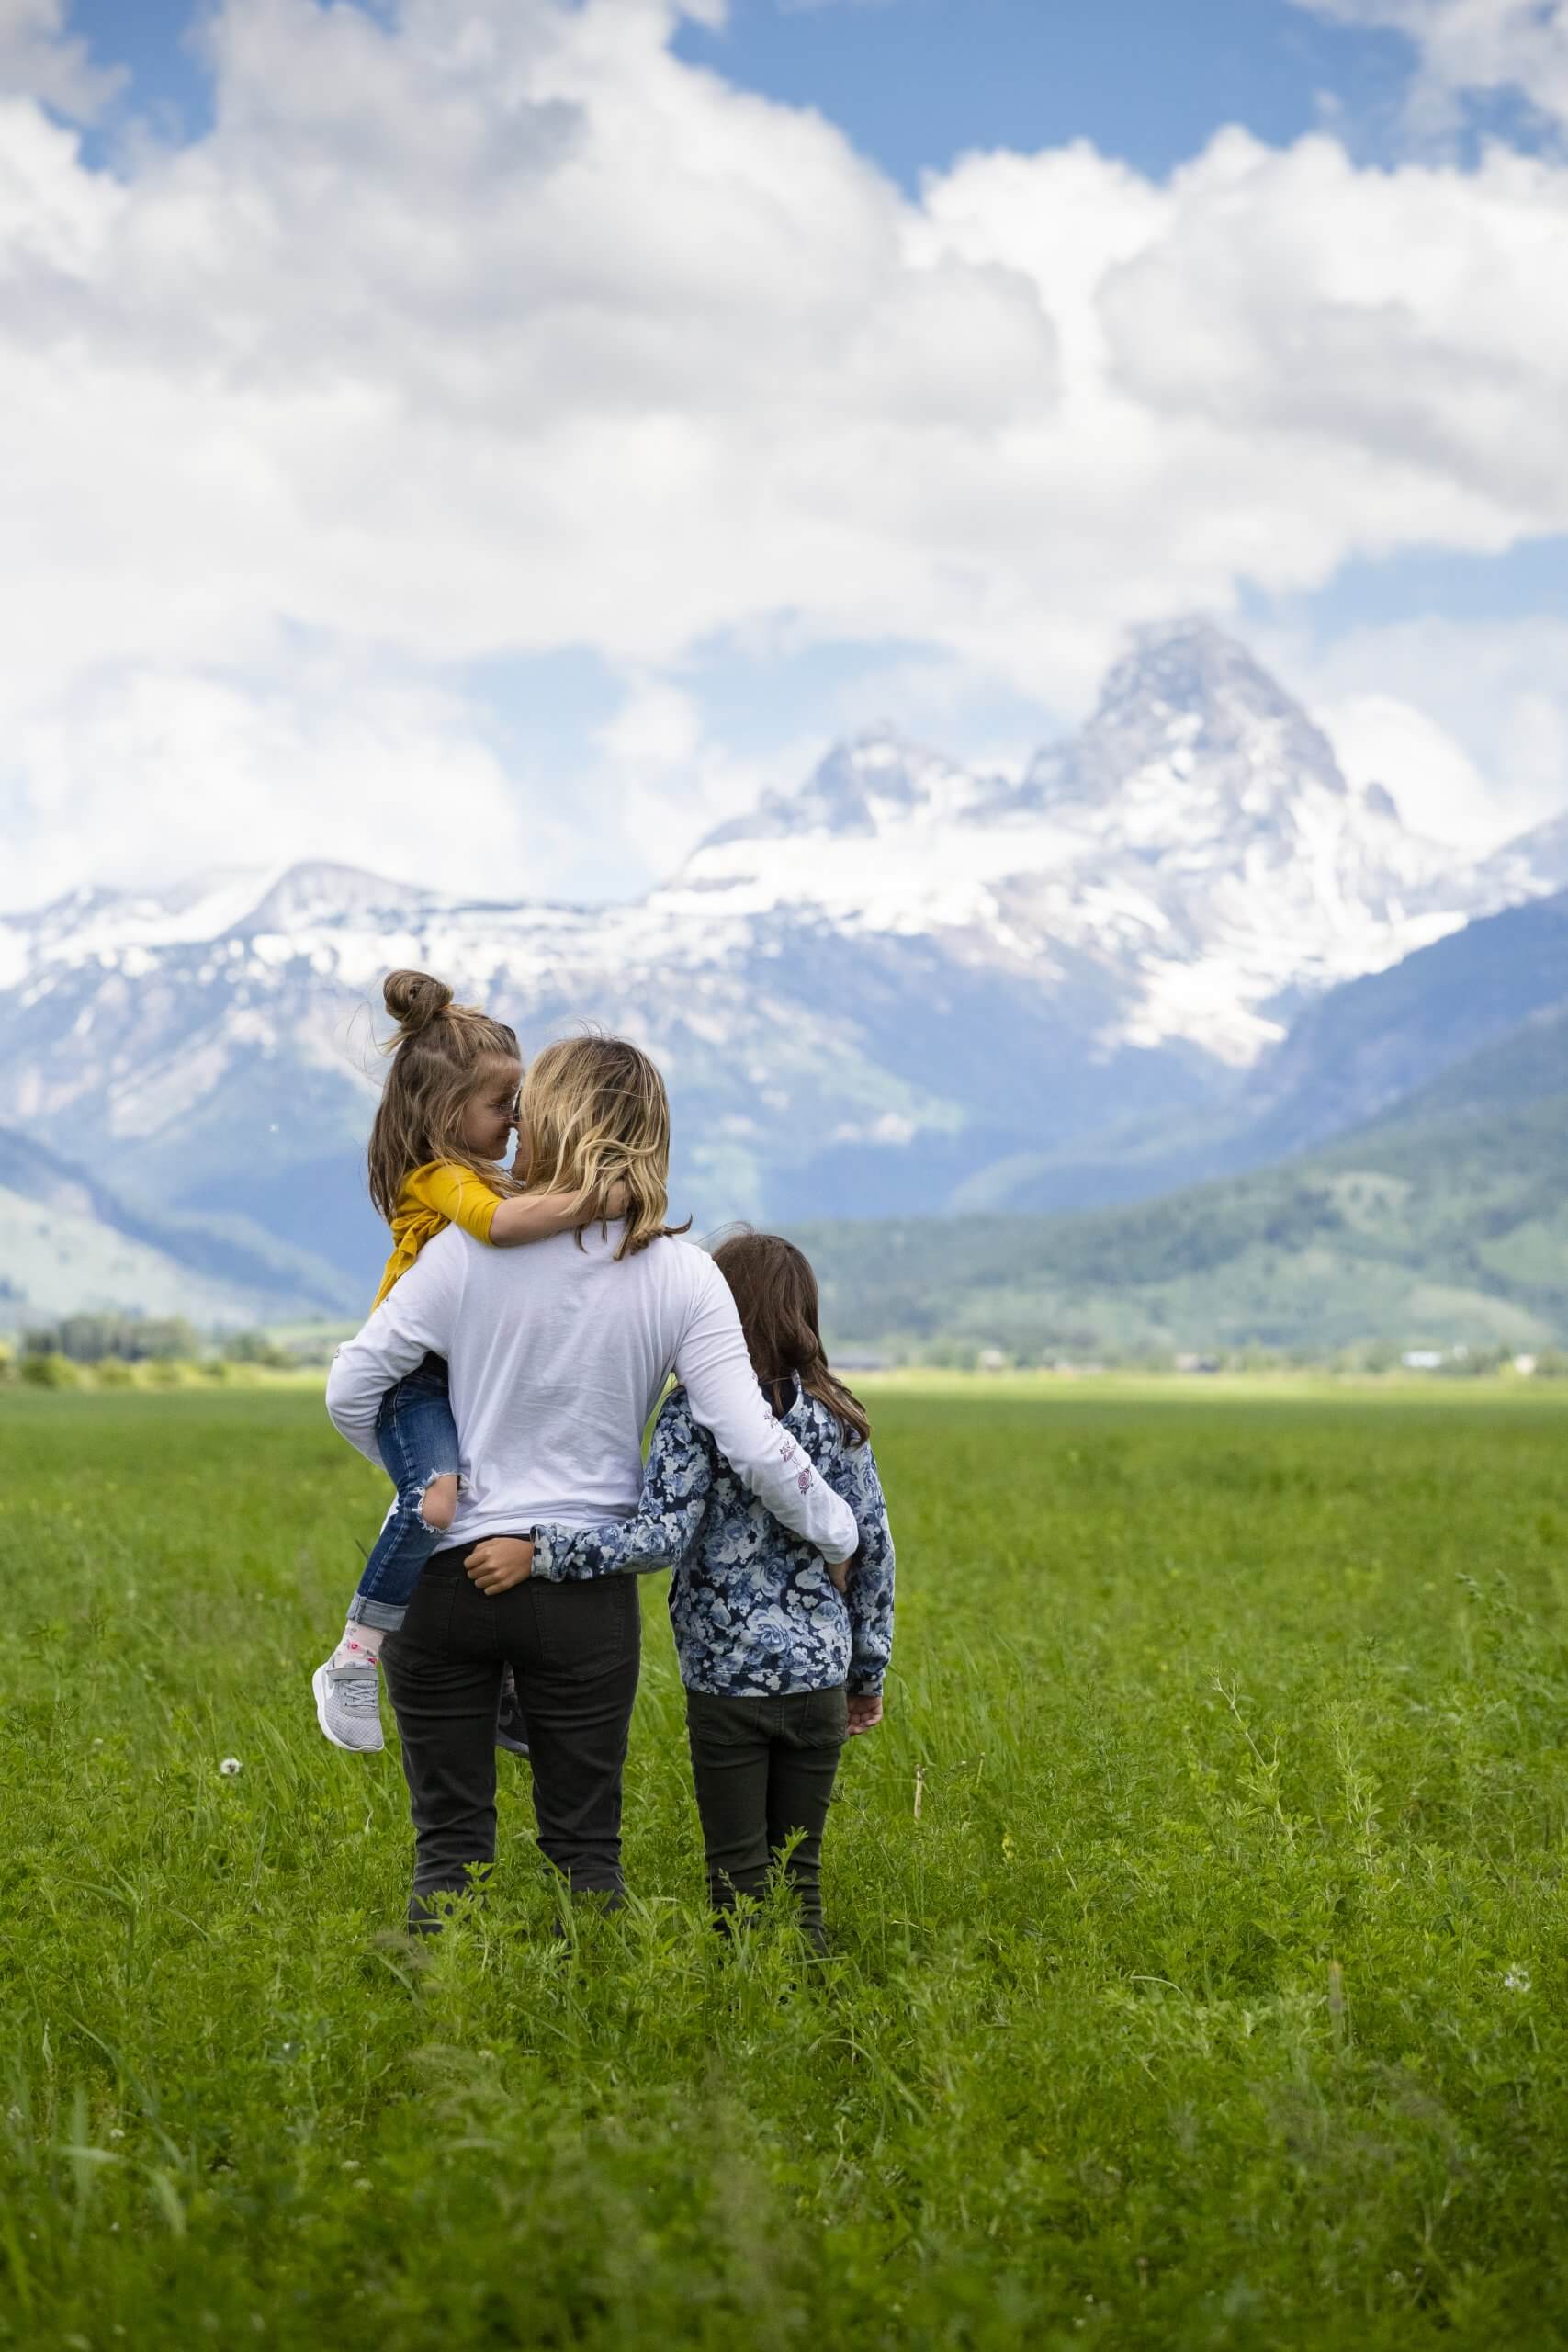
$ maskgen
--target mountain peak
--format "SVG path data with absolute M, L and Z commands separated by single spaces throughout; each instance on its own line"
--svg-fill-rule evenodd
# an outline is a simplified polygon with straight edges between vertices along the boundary
M 271 879 L 260 897 L 228 926 L 231 935 L 243 938 L 302 928 L 321 920 L 338 922 L 344 915 L 429 906 L 433 895 L 416 886 L 394 882 L 355 867 L 321 859 L 297 863 Z
M 1190 618 L 1143 629 L 1108 675 L 1094 713 L 1077 740 L 1040 756 L 1029 779 L 1051 810 L 1097 826 L 1115 820 L 1148 847 L 1224 838 L 1234 849 L 1244 836 L 1292 830 L 1307 797 L 1348 808 L 1355 801 L 1326 736 L 1248 650 L 1207 620 Z
M 768 793 L 755 809 L 719 827 L 701 842 L 694 865 L 711 852 L 739 843 L 811 835 L 841 839 L 875 837 L 911 822 L 937 823 L 973 815 L 996 790 L 993 784 L 904 736 L 889 723 L 867 728 L 829 749 L 802 788 L 794 794 Z

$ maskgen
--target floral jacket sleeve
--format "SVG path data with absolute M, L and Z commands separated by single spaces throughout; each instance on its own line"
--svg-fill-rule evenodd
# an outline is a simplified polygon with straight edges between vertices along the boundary
M 711 1443 L 693 1419 L 684 1389 L 676 1389 L 666 1401 L 653 1431 L 638 1509 L 632 1518 L 574 1532 L 552 1525 L 535 1528 L 533 1575 L 555 1581 L 585 1580 L 614 1573 L 644 1573 L 677 1565 L 694 1544 L 706 1510 L 715 1465 Z
M 892 1644 L 895 1558 L 886 1504 L 871 1445 L 849 1446 L 831 1411 L 814 1398 L 798 1396 L 781 1424 L 852 1515 L 859 1541 L 841 1599 L 819 1554 L 783 1526 L 739 1482 L 677 1387 L 667 1400 L 654 1430 L 638 1509 L 630 1519 L 573 1531 L 551 1524 L 534 1528 L 534 1576 L 558 1582 L 671 1567 L 671 1614 L 683 1678 L 690 1688 L 739 1696 L 844 1685 L 855 1695 L 880 1691 Z
M 891 1652 L 894 1617 L 895 1552 L 886 1505 L 870 1442 L 858 1447 L 845 1447 L 829 1480 L 853 1508 L 861 1535 L 861 1546 L 850 1566 L 846 1597 L 851 1626 L 852 1646 L 847 1688 L 853 1694 L 879 1693 Z

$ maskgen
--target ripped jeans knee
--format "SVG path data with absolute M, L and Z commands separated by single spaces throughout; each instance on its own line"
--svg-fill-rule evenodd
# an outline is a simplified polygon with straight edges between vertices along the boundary
M 433 1471 L 425 1478 L 418 1501 L 418 1514 L 425 1526 L 434 1532 L 445 1532 L 450 1529 L 456 1514 L 460 1484 L 459 1476 L 456 1473 Z

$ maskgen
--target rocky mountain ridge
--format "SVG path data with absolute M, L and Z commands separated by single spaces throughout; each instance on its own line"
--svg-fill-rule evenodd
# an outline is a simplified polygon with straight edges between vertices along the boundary
M 1472 865 L 1408 831 L 1388 795 L 1347 782 L 1323 733 L 1237 643 L 1201 623 L 1148 633 L 1114 669 L 1088 726 L 1015 778 L 977 775 L 883 729 L 835 750 L 803 788 L 710 835 L 669 883 L 633 906 L 580 909 L 465 900 L 322 865 L 205 876 L 164 892 L 87 892 L 0 923 L 0 1059 L 14 1123 L 73 1160 L 108 1150 L 117 1192 L 175 1214 L 217 1215 L 368 1278 L 379 1238 L 361 1194 L 361 1152 L 378 1070 L 373 1007 L 387 967 L 418 962 L 516 1020 L 527 1048 L 586 1018 L 639 1035 L 667 1069 L 681 1143 L 676 1193 L 702 1227 L 728 1218 L 937 1212 L 990 1170 L 1004 1198 L 1009 1169 L 1044 1150 L 1085 1170 L 1105 1168 L 1122 1130 L 1232 1119 L 1297 1008 L 1337 982 L 1384 968 L 1484 912 L 1568 881 L 1568 842 L 1545 830 L 1500 858 Z

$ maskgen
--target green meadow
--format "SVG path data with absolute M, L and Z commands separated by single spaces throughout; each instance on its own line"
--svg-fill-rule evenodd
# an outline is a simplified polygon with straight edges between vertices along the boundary
M 532 1847 L 526 1765 L 502 1758 L 502 1864 L 488 1895 L 430 1943 L 400 1934 L 409 1842 L 395 1748 L 367 1763 L 321 1741 L 308 1691 L 381 1510 L 380 1484 L 327 1430 L 319 1398 L 292 1390 L 0 1395 L 0 2344 L 31 2346 L 569 2347 L 1115 2347 L 1552 2345 L 1568 2336 L 1568 1409 L 1512 1396 L 1159 1394 L 907 1385 L 876 1391 L 877 1442 L 900 1547 L 899 1622 L 886 1724 L 848 1751 L 827 1860 L 832 1958 L 812 1966 L 777 1909 L 727 1944 L 706 1924 L 661 1578 L 643 1587 L 646 1662 L 627 1779 L 628 1912 L 564 1916 Z

